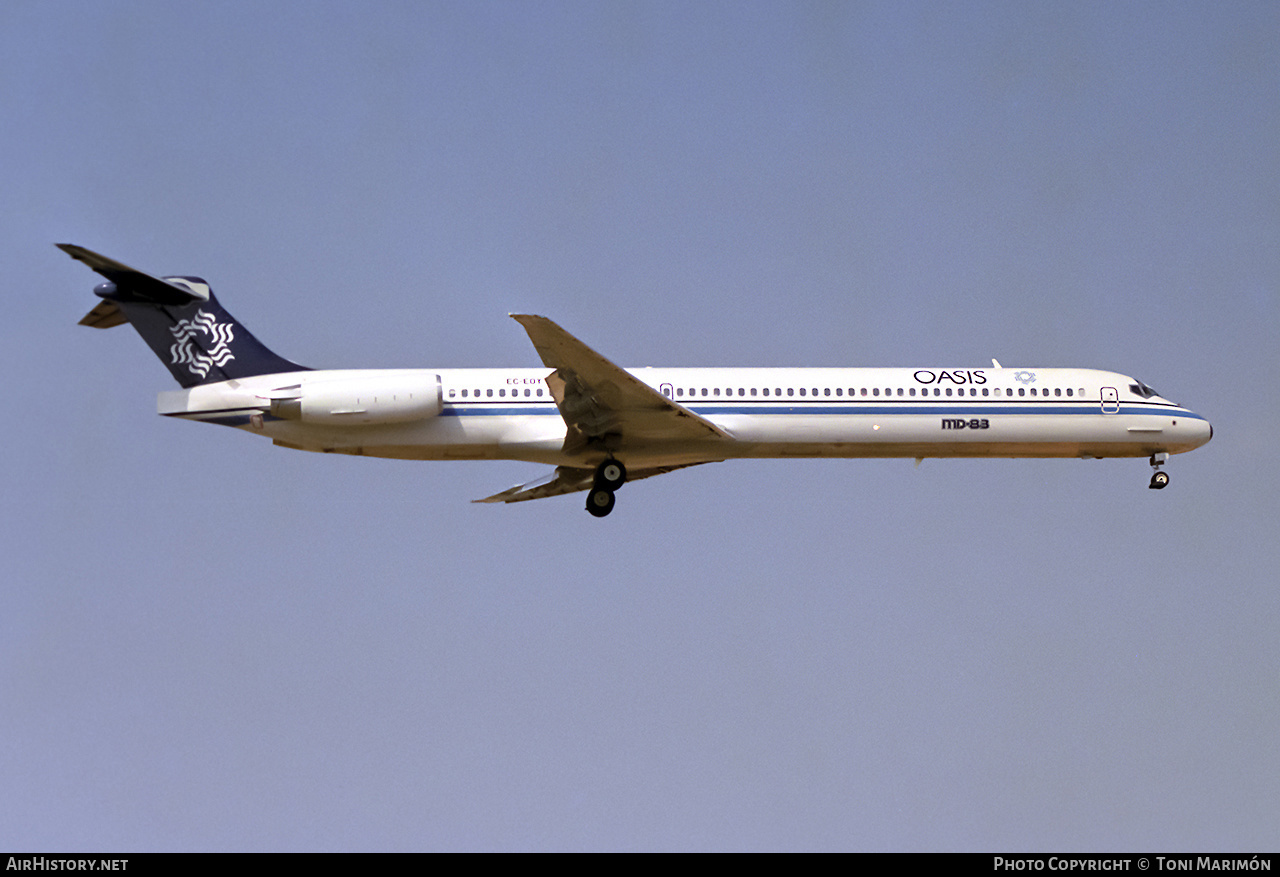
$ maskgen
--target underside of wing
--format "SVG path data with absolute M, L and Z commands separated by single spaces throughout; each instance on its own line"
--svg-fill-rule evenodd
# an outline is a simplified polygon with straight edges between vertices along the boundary
M 478 503 L 518 502 L 585 491 L 592 486 L 594 474 L 593 469 L 561 466 L 548 475 L 534 481 L 513 487 L 491 496 L 472 501 Z M 650 468 L 628 473 L 628 481 L 639 480 L 701 463 L 685 464 Z
M 653 443 L 686 441 L 701 442 L 732 439 L 720 427 L 669 399 L 612 362 L 545 317 L 513 314 L 513 318 L 524 327 L 545 365 L 555 370 L 546 381 L 568 429 L 564 449 L 570 455 L 597 448 L 612 452 Z

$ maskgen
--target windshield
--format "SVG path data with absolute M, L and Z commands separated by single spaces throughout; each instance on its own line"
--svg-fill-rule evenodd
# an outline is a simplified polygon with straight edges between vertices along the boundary
M 1139 380 L 1129 385 L 1129 389 L 1134 393 L 1144 398 L 1151 398 L 1155 396 L 1159 396 L 1158 392 L 1153 389 Z

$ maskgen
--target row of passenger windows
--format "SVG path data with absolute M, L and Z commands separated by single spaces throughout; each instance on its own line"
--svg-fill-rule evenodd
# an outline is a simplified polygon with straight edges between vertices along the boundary
M 847 397 L 891 397 L 917 397 L 917 388 L 883 388 L 848 388 Z M 1085 389 L 1058 388 L 1027 388 L 1018 387 L 1016 396 L 1073 397 L 1077 391 L 1081 397 L 1085 396 Z M 735 395 L 734 388 L 675 388 L 676 397 L 731 397 Z M 845 388 L 785 388 L 785 397 L 827 396 L 845 397 Z M 495 389 L 452 389 L 448 391 L 449 398 L 494 398 Z M 740 397 L 784 396 L 783 388 L 737 388 L 736 395 Z M 932 396 L 966 396 L 965 388 L 929 388 L 919 388 L 919 396 L 928 397 L 932 389 Z M 1002 396 L 1002 388 L 970 387 L 967 395 L 971 397 Z M 523 397 L 543 397 L 544 391 L 540 388 L 523 388 Z M 504 399 L 508 394 L 507 388 L 498 388 L 495 396 Z M 512 388 L 509 396 L 515 398 L 521 395 L 520 389 Z M 1004 390 L 1004 395 L 1012 397 L 1015 393 L 1012 387 Z
M 477 398 L 486 397 L 495 397 L 495 389 L 488 389 L 483 391 L 479 389 L 470 390 L 464 389 L 457 391 L 452 389 L 448 391 L 449 398 L 455 398 L 455 392 L 462 398 L 472 397 Z M 523 391 L 523 397 L 543 397 L 544 390 L 540 387 L 535 390 L 526 387 Z M 505 397 L 509 394 L 506 388 L 501 388 L 496 391 L 496 397 Z M 522 394 L 519 389 L 513 388 L 509 393 L 512 398 L 518 397 Z
M 705 388 L 695 389 L 675 388 L 676 397 L 706 397 L 735 396 L 734 388 Z M 797 388 L 786 388 L 785 393 L 786 397 L 826 396 L 844 397 L 845 388 Z M 1026 388 L 1020 387 L 1016 389 L 1016 396 L 1073 397 L 1076 391 L 1072 388 L 1038 388 Z M 966 388 L 919 388 L 919 396 L 928 397 L 932 389 L 932 396 L 966 396 Z M 883 396 L 917 397 L 917 387 L 905 388 L 883 388 Z M 878 388 L 847 388 L 848 397 L 863 396 L 881 397 L 882 389 Z M 1001 388 L 981 388 L 969 387 L 968 396 L 1002 396 Z M 758 396 L 758 388 L 737 388 L 736 396 Z M 781 388 L 773 388 L 772 396 L 783 396 L 785 391 Z M 772 394 L 769 388 L 759 389 L 759 395 L 768 397 Z M 1012 387 L 1004 391 L 1005 396 L 1013 396 L 1015 392 Z M 1082 398 L 1086 394 L 1083 388 L 1077 391 Z

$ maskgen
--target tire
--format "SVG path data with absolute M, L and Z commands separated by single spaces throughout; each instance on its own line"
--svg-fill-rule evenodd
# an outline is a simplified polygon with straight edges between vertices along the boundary
M 612 511 L 615 503 L 615 496 L 612 491 L 597 487 L 590 490 L 587 495 L 586 508 L 589 513 L 596 517 L 605 517 Z
M 610 458 L 601 463 L 597 468 L 594 481 L 596 487 L 611 491 L 615 491 L 625 483 L 627 475 L 625 467 L 620 461 Z

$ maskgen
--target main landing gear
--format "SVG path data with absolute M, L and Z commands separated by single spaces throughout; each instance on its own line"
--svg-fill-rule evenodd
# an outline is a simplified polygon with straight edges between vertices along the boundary
M 1168 455 L 1165 451 L 1151 455 L 1150 459 L 1150 463 L 1154 471 L 1149 484 L 1149 489 L 1163 489 L 1169 484 L 1170 478 L 1168 473 L 1162 471 L 1158 468 L 1167 461 Z
M 609 457 L 596 468 L 593 485 L 587 494 L 586 508 L 589 513 L 597 518 L 607 516 L 612 510 L 615 504 L 614 492 L 626 482 L 626 470 L 623 463 Z

